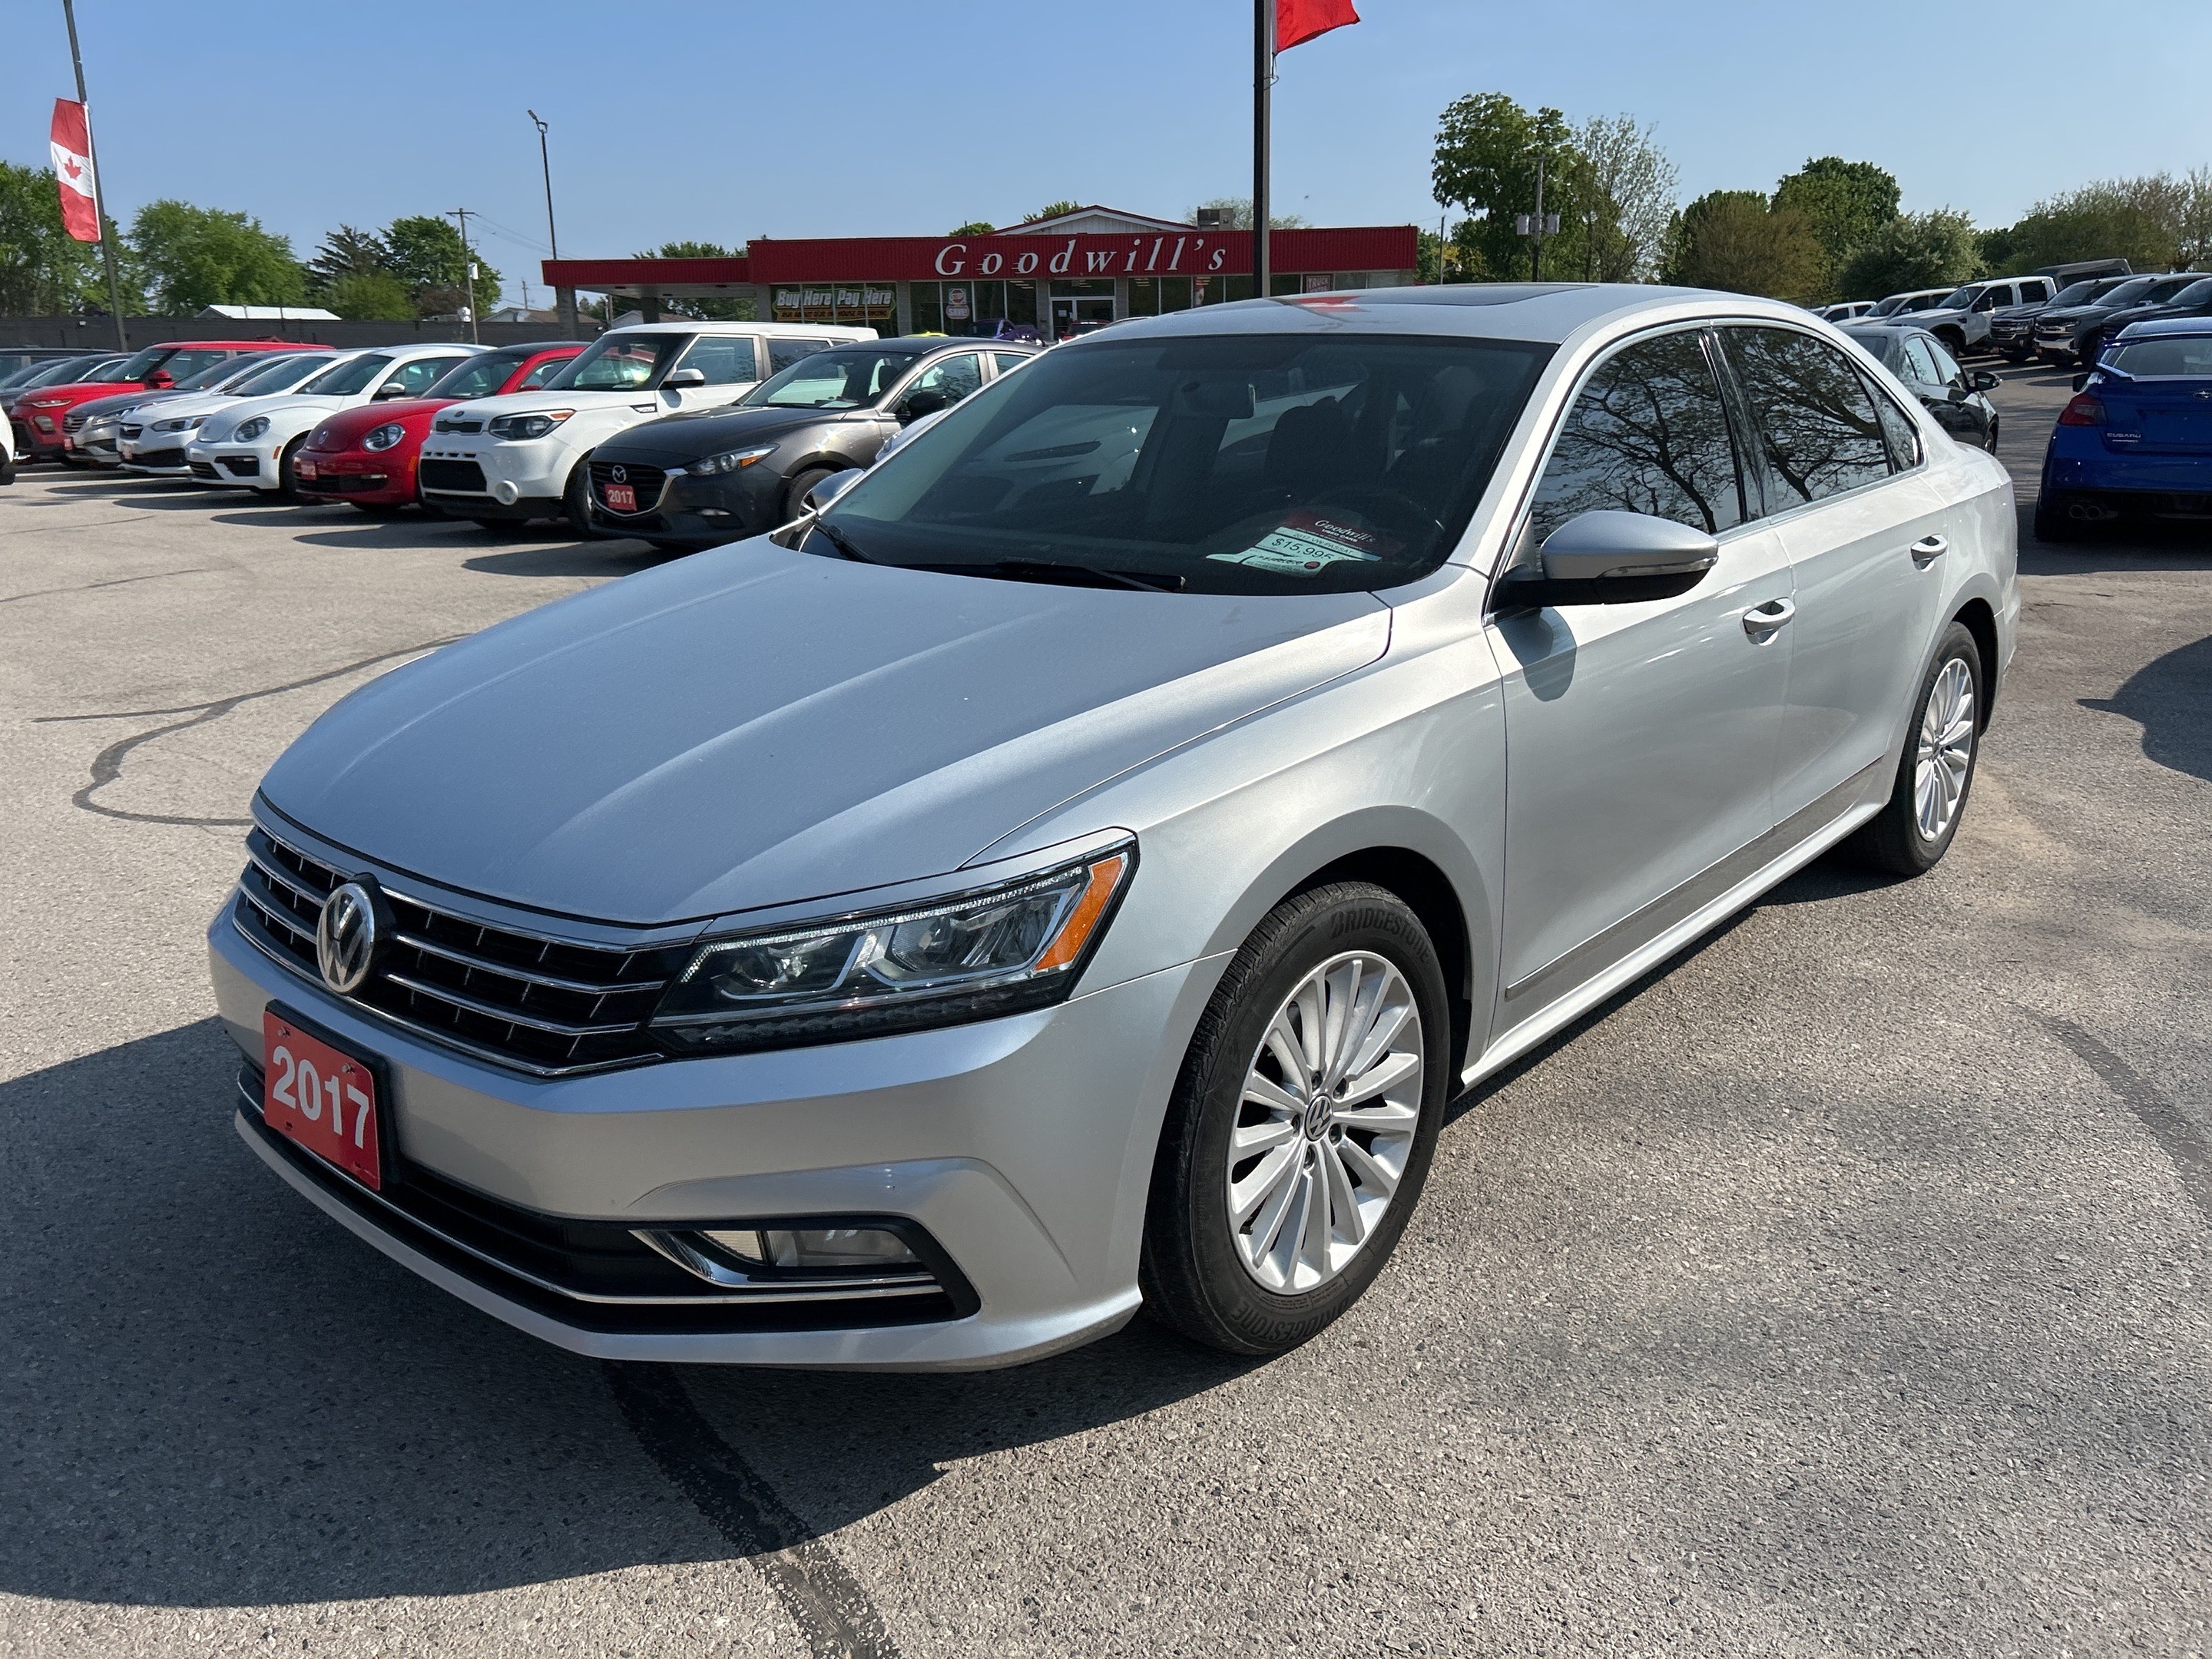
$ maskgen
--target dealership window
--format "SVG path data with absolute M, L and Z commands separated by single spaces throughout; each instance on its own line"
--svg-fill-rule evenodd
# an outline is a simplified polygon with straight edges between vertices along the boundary
M 1148 316 L 1170 313 L 1191 308 L 1193 302 L 1193 283 L 1188 276 L 1170 276 L 1163 277 L 1134 277 L 1128 279 L 1128 316 Z
M 866 324 L 888 332 L 895 313 L 896 290 L 888 283 L 841 283 L 775 287 L 772 292 L 772 320 L 823 324 Z
M 1036 283 L 1032 280 L 987 280 L 911 283 L 911 313 L 915 332 L 943 332 L 949 335 L 990 337 L 998 333 L 1000 325 L 1035 327 L 1037 319 Z

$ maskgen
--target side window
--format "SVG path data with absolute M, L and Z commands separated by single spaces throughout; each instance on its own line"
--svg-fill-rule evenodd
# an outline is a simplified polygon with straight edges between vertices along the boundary
M 401 366 L 380 385 L 380 391 L 397 387 L 400 395 L 410 397 L 417 395 L 453 368 L 460 360 L 452 357 L 416 358 Z
M 1728 528 L 1745 518 L 1737 470 L 1722 395 L 1698 331 L 1687 330 L 1630 345 L 1601 364 L 1576 398 L 1537 488 L 1532 510 L 1532 536 L 1539 544 L 1563 523 L 1585 512 L 1601 509 L 1626 510 L 1668 519 L 1713 533 Z
M 1904 472 L 1919 465 L 1923 457 L 1918 432 L 1911 417 L 1881 386 L 1868 381 L 1894 471 Z
M 1904 342 L 1904 351 L 1908 371 L 1907 378 L 1925 385 L 1940 386 L 1944 382 L 1931 356 L 1928 337 L 1913 334 Z
M 1887 477 L 1890 470 L 1888 453 L 1873 398 L 1848 361 L 1824 343 L 1795 331 L 1738 325 L 1723 331 L 1729 356 L 1742 383 L 1759 431 L 1770 484 L 1769 506 L 1778 510 L 1838 495 Z
M 1964 371 L 1941 342 L 1930 337 L 1925 342 L 1928 352 L 1936 371 L 1937 383 L 1947 386 L 1964 381 Z
M 970 353 L 942 359 L 924 370 L 909 389 L 909 392 L 926 391 L 945 392 L 956 403 L 979 389 L 981 383 L 980 358 Z
M 533 389 L 544 385 L 545 381 L 565 368 L 569 358 L 550 358 L 537 365 L 526 373 L 516 390 Z
M 2034 303 L 2046 301 L 2053 297 L 2051 284 L 2046 280 L 2039 279 L 2024 283 L 2021 286 L 2022 303 Z
M 2003 284 L 1992 284 L 1978 297 L 1971 309 L 1977 311 L 1990 311 L 2000 306 L 2012 303 L 2009 289 Z
M 805 338 L 771 338 L 768 342 L 770 374 L 779 372 L 805 357 L 825 349 L 833 343 L 825 340 Z
M 694 340 L 676 367 L 701 370 L 708 386 L 748 384 L 758 379 L 753 338 L 750 336 L 726 337 L 704 335 Z
M 1000 376 L 1008 374 L 1030 360 L 1030 354 L 1014 353 L 997 353 L 994 355 L 997 372 Z

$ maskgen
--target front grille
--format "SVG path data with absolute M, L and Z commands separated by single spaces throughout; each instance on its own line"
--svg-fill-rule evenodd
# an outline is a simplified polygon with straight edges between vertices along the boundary
M 82 412 L 74 412 L 64 416 L 63 428 L 64 432 L 73 434 L 80 432 L 88 422 L 90 416 Z
M 340 473 L 319 471 L 313 480 L 303 483 L 303 489 L 315 494 L 343 494 L 370 491 L 382 489 L 390 482 L 385 474 Z
M 181 467 L 185 465 L 185 451 L 180 447 L 155 450 L 142 450 L 133 457 L 134 464 L 141 467 L 166 469 Z
M 687 945 L 630 950 L 563 941 L 483 924 L 388 889 L 383 891 L 398 927 L 366 983 L 347 1000 L 424 1035 L 506 1066 L 544 1076 L 662 1058 L 645 1027 L 665 986 L 690 957 Z M 246 935 L 319 985 L 314 931 L 324 899 L 343 877 L 256 828 L 246 840 L 250 862 L 241 875 L 236 921 Z
M 234 475 L 239 477 L 254 477 L 259 475 L 258 458 L 251 456 L 226 456 L 222 458 L 222 465 Z
M 476 461 L 425 459 L 420 461 L 418 477 L 424 490 L 482 495 L 488 493 L 486 480 L 481 467 Z
M 211 480 L 219 478 L 220 475 L 213 462 L 194 461 L 190 463 L 191 471 L 194 477 Z
M 475 434 L 483 431 L 484 423 L 481 418 L 462 417 L 440 417 L 434 422 L 434 430 L 441 433 Z
M 126 439 L 136 440 L 141 436 L 144 429 L 143 425 L 134 423 L 123 425 L 120 429 L 121 436 Z M 82 424 L 81 421 L 72 416 L 70 429 L 75 430 Z
M 601 508 L 611 514 L 621 511 L 607 505 L 605 489 L 611 483 L 623 482 L 634 490 L 638 507 L 634 513 L 623 516 L 638 516 L 653 511 L 659 503 L 666 476 L 661 468 L 635 463 L 613 464 L 593 461 L 589 465 L 595 495 Z M 612 477 L 617 465 L 626 476 L 619 481 Z

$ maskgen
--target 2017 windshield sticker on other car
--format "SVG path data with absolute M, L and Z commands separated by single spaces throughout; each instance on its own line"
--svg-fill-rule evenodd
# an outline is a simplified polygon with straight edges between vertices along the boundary
M 1333 562 L 1348 561 L 1378 562 L 1398 549 L 1399 544 L 1373 533 L 1347 526 L 1309 513 L 1292 513 L 1283 524 L 1250 549 L 1206 556 L 1212 560 L 1291 574 L 1319 572 Z

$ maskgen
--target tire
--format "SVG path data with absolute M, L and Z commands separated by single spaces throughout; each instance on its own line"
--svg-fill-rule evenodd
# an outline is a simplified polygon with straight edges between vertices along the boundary
M 1182 1066 L 1156 1155 L 1139 1272 L 1150 1316 L 1198 1343 L 1236 1354 L 1272 1355 L 1294 1349 L 1328 1326 L 1355 1302 L 1388 1261 L 1420 1195 L 1452 1084 L 1448 1000 L 1436 947 L 1411 909 L 1392 892 L 1366 883 L 1332 883 L 1293 896 L 1271 912 L 1237 952 L 1201 1018 Z M 1382 987 L 1373 1009 L 1408 1011 L 1364 1075 L 1402 1074 L 1372 1099 L 1345 1109 L 1360 1117 L 1337 1119 L 1333 1094 L 1316 1093 L 1297 1046 L 1295 1034 L 1310 1023 L 1293 1004 L 1318 981 L 1317 1006 L 1336 1006 L 1357 963 L 1362 984 Z M 1236 1171 L 1249 1206 L 1240 1227 L 1231 1200 L 1231 1176 Z M 1267 1041 L 1277 1021 L 1290 1034 L 1287 1048 Z M 1250 1137 L 1253 1150 L 1232 1156 L 1231 1139 Z M 1406 1053 L 1417 1056 L 1419 1076 L 1402 1066 Z M 1323 1218 L 1318 1231 L 1304 1224 L 1315 1212 Z M 1295 1078 L 1299 1095 L 1279 1086 Z
M 580 540 L 598 538 L 601 533 L 592 519 L 587 491 L 589 488 L 587 464 L 580 461 L 572 472 L 563 491 L 560 519 Z
M 295 464 L 296 451 L 304 444 L 306 434 L 289 443 L 279 456 L 277 465 L 278 485 L 275 494 L 280 501 L 300 504 Z
M 1992 417 L 1988 435 L 1987 447 L 1990 453 L 1995 455 L 1998 453 L 2000 435 L 2001 419 Z
M 2079 540 L 2084 526 L 2069 515 L 2074 499 L 2069 493 L 2045 487 L 2039 495 L 2033 523 L 2033 533 L 2038 540 L 2051 544 Z
M 787 488 L 784 511 L 779 525 L 790 523 L 801 516 L 805 510 L 804 504 L 807 495 L 823 479 L 835 475 L 836 469 L 827 467 L 811 467 L 802 471 L 793 477 Z
M 1941 861 L 1955 836 L 1970 796 L 1984 700 L 1984 669 L 1973 635 L 1955 621 L 1948 628 L 1919 687 L 1891 798 L 1877 815 L 1847 843 L 1862 862 L 1881 872 L 1907 877 L 1923 874 Z M 1929 800 L 1923 802 L 1924 763 Z

